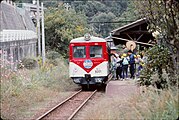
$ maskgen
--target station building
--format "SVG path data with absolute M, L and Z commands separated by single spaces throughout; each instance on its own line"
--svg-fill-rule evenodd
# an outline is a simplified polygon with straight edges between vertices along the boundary
M 148 24 L 149 24 L 147 19 L 146 18 L 142 18 L 142 19 L 137 20 L 126 25 L 120 27 L 111 31 L 111 37 L 115 45 L 116 46 L 120 44 L 125 46 L 126 42 L 131 41 L 135 42 L 137 46 L 136 49 L 137 50 L 142 50 L 146 48 L 152 47 L 156 42 L 152 34 L 152 32 L 149 32 L 148 29 Z
M 19 60 L 23 59 L 25 57 L 34 57 L 36 56 L 37 36 L 36 29 L 34 23 L 33 23 L 29 13 L 27 10 L 17 7 L 16 4 L 11 1 L 7 0 L 8 1 L 4 0 L 5 1 L 1 1 L 0 6 L 0 52 L 0 57 L 1 65 L 5 65 L 7 63 L 11 63 L 11 68 L 15 69 L 16 66 Z

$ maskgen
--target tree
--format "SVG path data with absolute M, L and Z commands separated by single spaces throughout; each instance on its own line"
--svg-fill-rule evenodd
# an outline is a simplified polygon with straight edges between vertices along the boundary
M 103 4 L 101 2 L 95 1 L 74 1 L 72 5 L 76 11 L 78 14 L 78 12 L 82 12 L 86 14 L 85 15 L 88 17 L 88 21 L 92 21 L 91 20 L 94 16 L 100 12 L 105 12 L 107 11 L 107 7 Z
M 85 0 L 87 1 L 74 1 L 72 4 L 72 5 L 78 14 L 79 11 L 79 13 L 84 12 L 87 17 L 89 19 L 87 19 L 89 23 L 92 22 L 97 22 L 99 23 L 90 24 L 91 28 L 96 31 L 99 35 L 100 34 L 105 37 L 109 35 L 110 31 L 114 29 L 115 28 L 117 24 L 112 22 L 117 20 L 117 17 L 119 17 L 127 7 L 127 1 L 117 1 L 119 0 L 113 1 L 101 0 L 99 1 L 95 0 L 89 1 Z M 104 22 L 108 22 L 109 23 L 104 23 Z
M 121 20 L 128 21 L 134 21 L 140 18 L 139 14 L 138 9 L 135 8 L 135 5 L 133 1 L 128 1 L 127 8 L 121 15 L 118 19 L 120 22 Z M 125 23 L 119 23 L 119 26 L 122 26 L 128 23 L 126 22 L 127 23 L 123 22 Z
M 129 0 L 105 0 L 101 2 L 103 3 L 103 5 L 104 3 L 107 8 L 107 12 L 106 10 L 107 14 L 109 12 L 111 12 L 118 17 L 121 16 L 122 13 L 126 10 L 128 5 L 128 1 L 131 1 Z
M 52 49 L 57 51 L 61 54 L 66 58 L 67 56 L 68 50 L 68 46 L 71 39 L 82 36 L 86 33 L 89 32 L 88 29 L 88 27 L 86 17 L 84 14 L 78 14 L 72 9 L 67 10 L 62 6 L 64 5 L 59 5 L 58 8 L 49 8 L 45 13 L 45 26 L 46 42 L 47 48 Z
M 165 46 L 170 52 L 170 56 L 171 60 L 170 61 L 171 63 L 170 70 L 167 71 L 169 71 L 170 81 L 174 81 L 175 83 L 179 80 L 177 78 L 179 74 L 179 30 L 179 2 L 176 0 L 147 0 L 143 1 L 137 1 L 136 4 L 136 8 L 138 8 L 142 17 L 146 17 L 149 21 L 149 29 L 151 32 L 155 32 L 157 31 L 159 33 L 156 38 L 158 43 L 158 46 Z M 159 66 L 157 67 L 161 68 L 159 70 L 160 72 L 162 68 Z
M 115 25 L 114 24 L 104 23 L 107 22 L 112 22 L 114 21 L 116 17 L 113 13 L 109 12 L 110 13 L 100 13 L 94 17 L 93 16 L 92 22 L 94 22 L 92 26 L 96 33 L 98 33 L 105 37 L 107 37 L 111 31 L 115 28 Z M 101 23 L 98 23 L 99 22 Z

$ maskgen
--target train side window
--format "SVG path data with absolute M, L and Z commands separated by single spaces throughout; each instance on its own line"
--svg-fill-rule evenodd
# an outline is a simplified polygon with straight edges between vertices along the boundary
M 93 58 L 101 58 L 102 56 L 102 46 L 90 46 L 90 57 Z
M 73 57 L 76 58 L 86 58 L 86 47 L 84 46 L 74 46 L 73 49 Z

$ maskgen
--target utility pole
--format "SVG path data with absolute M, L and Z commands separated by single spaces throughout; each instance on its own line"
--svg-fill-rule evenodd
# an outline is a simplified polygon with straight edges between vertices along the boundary
M 45 40 L 44 27 L 44 15 L 43 2 L 41 4 L 41 14 L 42 28 L 42 61 L 44 65 L 45 62 Z
M 41 46 L 40 33 L 40 18 L 39 5 L 39 0 L 37 0 L 37 27 L 38 41 L 38 54 L 40 57 L 41 53 Z

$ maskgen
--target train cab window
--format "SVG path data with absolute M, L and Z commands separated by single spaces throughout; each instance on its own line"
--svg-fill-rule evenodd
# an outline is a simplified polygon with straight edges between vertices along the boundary
M 73 49 L 73 57 L 76 58 L 86 58 L 86 47 L 84 46 L 74 46 Z
M 102 56 L 102 46 L 90 46 L 90 57 L 93 58 L 101 58 Z

